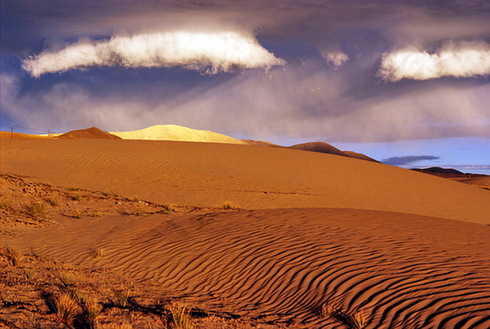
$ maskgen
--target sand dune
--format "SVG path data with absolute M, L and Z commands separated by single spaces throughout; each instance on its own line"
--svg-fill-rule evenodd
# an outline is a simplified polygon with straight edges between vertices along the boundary
M 139 130 L 132 131 L 112 132 L 110 133 L 124 139 L 141 140 L 157 140 L 180 141 L 205 142 L 239 144 L 247 144 L 247 143 L 231 137 L 210 131 L 198 130 L 175 125 L 155 125 L 150 127 Z
M 141 198 L 159 203 L 206 207 L 215 207 L 229 201 L 244 209 L 310 207 L 333 207 L 393 211 L 490 224 L 490 195 L 488 191 L 425 174 L 376 163 L 331 155 L 277 148 L 223 144 L 150 141 L 102 140 L 71 140 L 48 139 L 44 140 L 2 140 L 1 172 L 25 175 L 57 185 L 79 187 L 131 196 L 136 195 Z
M 91 128 L 76 130 L 71 131 L 57 136 L 57 138 L 65 139 L 68 138 L 73 139 L 77 138 L 77 139 L 81 138 L 84 139 L 88 138 L 93 139 L 122 139 L 119 137 L 102 130 L 95 127 L 91 127 Z
M 345 156 L 347 156 L 342 151 L 327 143 L 323 142 L 310 142 L 306 143 L 298 144 L 291 146 L 290 147 L 290 148 L 295 149 L 309 151 L 323 153 Z
M 163 292 L 172 293 L 173 298 L 189 300 L 199 304 L 199 314 L 222 314 L 228 318 L 245 319 L 253 326 L 320 328 L 354 328 L 348 322 L 357 315 L 367 321 L 364 328 L 439 329 L 445 328 L 486 329 L 490 324 L 490 194 L 486 190 L 426 174 L 342 156 L 261 146 L 206 143 L 96 139 L 1 139 L 0 171 L 25 177 L 5 176 L 9 191 L 2 187 L 2 222 L 10 228 L 1 231 L 3 244 L 60 262 L 110 276 L 119 276 L 145 287 L 145 294 L 152 297 L 152 310 L 163 312 L 155 302 L 162 299 Z M 50 202 L 48 219 L 26 213 L 26 202 Z M 36 315 L 38 311 L 22 311 L 19 306 L 10 306 L 1 316 L 15 317 L 22 312 Z M 139 322 L 146 316 L 154 323 L 156 318 L 140 307 L 132 309 Z M 228 201 L 243 209 L 227 211 L 216 209 Z M 26 282 L 11 279 L 4 286 L 16 285 L 25 290 Z M 102 302 L 110 293 L 93 292 Z M 103 316 L 110 321 L 112 310 L 106 309 Z M 1 256 L 1 269 L 10 269 Z M 44 323 L 49 323 L 50 313 L 45 311 Z M 234 328 L 216 325 L 205 328 Z M 95 250 L 105 251 L 94 258 Z M 11 302 L 7 305 L 32 305 Z M 53 279 L 48 277 L 41 284 Z
M 367 328 L 488 328 L 490 324 L 489 308 L 490 296 L 490 227 L 457 221 L 397 213 L 344 209 L 272 209 L 267 210 L 212 213 L 203 215 L 165 216 L 145 217 L 139 220 L 116 217 L 69 223 L 63 231 L 42 229 L 19 240 L 23 247 L 41 248 L 51 256 L 71 263 L 102 267 L 138 280 L 147 280 L 161 284 L 162 288 L 209 300 L 209 310 L 220 308 L 220 299 L 233 306 L 237 315 L 258 314 L 276 323 L 298 320 L 316 328 L 345 328 L 341 317 L 321 317 L 322 305 L 333 305 L 347 314 L 362 313 L 367 320 Z M 106 256 L 94 260 L 90 252 L 95 248 L 104 248 Z
M 370 161 L 374 162 L 378 162 L 378 163 L 380 162 L 364 154 L 351 151 L 343 151 L 343 153 L 352 158 L 353 158 Z
M 18 133 L 14 132 L 0 131 L 0 139 L 34 139 L 49 138 L 46 136 L 36 135 L 32 134 Z
M 343 151 L 327 143 L 323 142 L 310 142 L 306 143 L 298 144 L 288 147 L 294 149 L 314 152 L 330 154 L 349 157 L 367 161 L 378 162 L 378 161 L 374 159 L 363 154 L 350 151 Z

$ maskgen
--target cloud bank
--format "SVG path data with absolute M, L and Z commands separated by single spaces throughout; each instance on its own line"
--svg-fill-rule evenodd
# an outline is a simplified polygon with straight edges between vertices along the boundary
M 48 50 L 23 61 L 22 68 L 28 72 L 35 78 L 47 73 L 64 72 L 71 69 L 81 69 L 90 67 L 113 66 L 131 68 L 180 67 L 186 69 L 202 71 L 209 74 L 229 71 L 234 69 L 267 68 L 278 65 L 285 65 L 285 61 L 276 57 L 260 45 L 254 37 L 233 31 L 225 31 L 209 33 L 201 33 L 182 31 L 172 31 L 168 32 L 128 35 L 117 35 L 108 40 L 101 41 L 81 40 L 56 51 Z
M 434 79 L 447 76 L 458 77 L 465 77 L 484 76 L 490 74 L 490 44 L 483 41 L 447 41 L 433 54 L 412 48 L 407 48 L 383 54 L 381 65 L 377 74 L 385 81 L 398 81 L 404 79 L 423 80 Z
M 416 162 L 429 160 L 431 161 L 440 159 L 440 157 L 434 156 L 429 156 L 424 155 L 420 156 L 410 156 L 392 157 L 382 160 L 381 162 L 385 164 L 397 166 L 400 166 L 412 164 Z

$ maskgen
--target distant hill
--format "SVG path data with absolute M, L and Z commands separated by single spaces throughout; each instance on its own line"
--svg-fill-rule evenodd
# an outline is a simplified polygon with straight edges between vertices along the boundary
M 119 137 L 114 135 L 95 127 L 91 127 L 86 129 L 74 130 L 58 136 L 55 138 L 66 139 L 122 139 Z
M 141 140 L 159 140 L 178 141 L 203 142 L 237 144 L 247 145 L 247 143 L 231 137 L 210 131 L 198 130 L 176 125 L 155 125 L 150 127 L 139 130 L 131 131 L 112 132 L 110 133 L 124 139 Z
M 486 190 L 490 190 L 490 175 L 479 174 L 465 173 L 452 168 L 430 167 L 431 168 L 423 168 L 421 169 L 417 168 L 411 169 L 411 170 L 436 176 L 449 179 L 477 187 L 482 188 Z
M 285 147 L 266 141 L 262 141 L 247 139 L 240 140 L 248 144 L 249 145 L 263 146 L 274 147 Z
M 433 167 L 429 167 L 431 168 L 420 168 L 422 169 L 416 168 L 412 169 L 412 170 L 421 172 L 426 173 L 432 174 L 455 175 L 464 175 L 466 174 L 462 172 L 455 169 L 449 168 Z
M 380 162 L 368 156 L 361 153 L 359 153 L 351 151 L 343 151 L 343 153 L 352 158 L 356 158 L 358 159 L 370 161 L 379 163 Z
M 323 153 L 337 155 L 342 156 L 359 159 L 374 162 L 378 162 L 378 161 L 363 154 L 350 151 L 343 151 L 327 143 L 323 142 L 307 142 L 309 143 L 304 143 L 293 145 L 288 148 L 294 149 L 308 151 Z

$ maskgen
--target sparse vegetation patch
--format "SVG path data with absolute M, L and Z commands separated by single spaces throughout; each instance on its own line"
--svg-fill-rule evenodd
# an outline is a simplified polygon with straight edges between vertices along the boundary
M 46 210 L 46 204 L 42 202 L 38 201 L 35 201 L 24 205 L 25 210 L 29 215 L 34 216 L 39 216 L 44 214 Z
M 227 201 L 223 203 L 219 208 L 225 210 L 237 210 L 240 208 L 233 203 L 229 201 Z

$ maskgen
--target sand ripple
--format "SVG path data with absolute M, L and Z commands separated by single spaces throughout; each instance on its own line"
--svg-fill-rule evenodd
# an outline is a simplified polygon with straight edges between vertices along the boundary
M 59 241 L 48 247 L 49 253 L 64 260 L 86 264 L 95 264 L 141 280 L 151 279 L 161 283 L 162 287 L 198 297 L 212 299 L 224 298 L 242 313 L 256 314 L 282 321 L 296 318 L 315 327 L 346 328 L 338 319 L 318 316 L 323 304 L 334 304 L 348 314 L 363 313 L 368 320 L 368 328 L 490 328 L 490 227 L 470 223 L 412 215 L 386 212 L 339 209 L 277 209 L 266 210 L 213 213 L 205 215 L 187 215 L 170 219 L 159 216 L 136 219 L 104 219 L 81 228 L 66 229 Z M 108 256 L 93 260 L 88 252 L 94 247 L 105 248 Z M 31 243 L 40 244 L 53 233 L 46 232 L 26 239 Z

